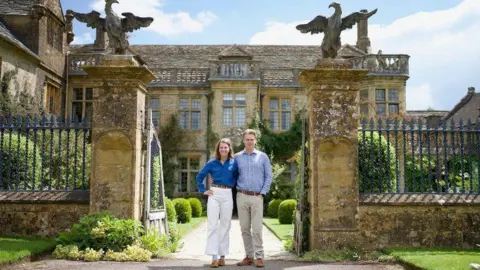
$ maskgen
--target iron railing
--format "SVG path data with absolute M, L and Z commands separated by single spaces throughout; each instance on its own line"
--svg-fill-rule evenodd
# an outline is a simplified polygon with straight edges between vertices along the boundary
M 85 118 L 81 122 L 76 119 L 72 121 L 70 117 L 40 116 L 0 116 L 0 191 L 56 191 L 85 190 L 89 189 L 91 151 L 90 146 L 90 124 Z
M 461 120 L 457 122 L 451 121 L 426 122 L 418 121 L 370 119 L 370 121 L 363 121 L 358 136 L 358 143 L 359 187 L 360 193 L 480 193 L 480 122 L 473 123 L 469 119 L 466 123 Z

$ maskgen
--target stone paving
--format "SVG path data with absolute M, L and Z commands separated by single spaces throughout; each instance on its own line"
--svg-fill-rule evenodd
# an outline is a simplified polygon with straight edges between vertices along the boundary
M 180 269 L 209 269 L 210 257 L 204 254 L 206 239 L 206 230 L 207 226 L 205 222 L 183 237 L 184 246 L 180 251 L 174 254 L 175 258 L 167 260 L 153 260 L 147 263 L 92 262 L 92 263 L 74 261 L 56 260 L 47 259 L 39 262 L 19 264 L 8 267 L 8 269 L 23 270 L 31 270 L 35 269 L 46 270 L 58 270 L 62 269 L 73 270 L 88 270 L 92 269 L 107 270 L 118 270 L 137 269 L 141 270 Z M 263 233 L 265 256 L 265 269 L 314 270 L 314 269 L 323 270 L 403 270 L 404 268 L 397 265 L 367 264 L 336 264 L 306 263 L 293 261 L 296 257 L 295 255 L 282 250 L 283 244 L 264 226 Z M 226 266 L 219 269 L 257 269 L 254 265 L 242 267 L 237 266 L 234 264 L 245 256 L 244 252 L 239 223 L 237 219 L 233 219 L 230 237 L 230 253 L 227 257 Z

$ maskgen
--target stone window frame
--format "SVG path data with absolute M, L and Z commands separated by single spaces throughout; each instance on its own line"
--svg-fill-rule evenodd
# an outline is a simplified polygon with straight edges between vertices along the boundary
M 160 114 L 161 109 L 161 105 L 160 102 L 161 100 L 159 96 L 154 96 L 149 98 L 149 104 L 148 102 L 149 107 L 148 107 L 152 112 L 152 122 L 155 128 L 157 128 L 160 126 L 161 112 Z M 158 100 L 158 108 L 153 108 L 152 100 Z M 156 119 L 157 121 L 154 120 Z
M 81 103 L 82 105 L 81 119 L 77 119 L 79 123 L 83 121 L 83 120 L 87 115 L 87 122 L 91 123 L 92 122 L 93 112 L 93 90 L 94 88 L 90 86 L 74 86 L 70 88 L 69 99 L 69 107 L 67 111 L 67 116 L 69 113 L 73 121 L 75 118 L 76 114 L 74 110 L 75 106 L 74 107 L 74 103 Z M 81 88 L 82 92 L 82 97 L 81 99 L 77 99 L 75 95 L 75 91 L 76 89 L 80 90 Z M 87 110 L 87 105 L 90 105 L 91 110 L 89 113 Z M 91 96 L 88 92 L 88 89 L 91 89 Z M 90 98 L 92 99 L 87 99 Z
M 379 115 L 388 116 L 400 113 L 400 103 L 399 90 L 400 89 L 396 88 L 391 87 L 393 88 L 375 88 L 375 114 Z M 384 109 L 384 113 L 379 113 L 378 108 L 379 110 L 379 105 L 383 105 Z M 383 89 L 383 96 L 376 95 L 380 92 L 377 91 L 382 91 Z M 396 111 L 392 112 L 391 108 L 396 108 Z M 396 92 L 396 95 L 393 95 L 394 91 Z
M 268 114 L 267 113 L 270 129 L 274 132 L 281 132 L 289 130 L 291 126 L 294 121 L 294 114 L 293 110 L 294 104 L 294 100 L 292 96 L 286 95 L 272 95 L 267 97 L 266 98 L 266 107 Z M 278 110 L 274 110 L 273 112 L 278 113 L 278 128 L 274 128 L 272 127 L 271 116 L 272 110 L 271 105 L 270 103 L 272 99 L 278 99 Z M 289 128 L 284 128 L 284 126 L 282 125 L 284 117 L 283 116 L 283 112 L 289 112 L 290 114 L 290 121 L 288 127 Z M 290 102 L 290 108 L 289 110 L 283 109 L 282 108 L 282 100 L 289 100 Z
M 243 92 L 232 92 L 228 91 L 222 93 L 222 126 L 235 127 L 244 127 L 246 123 L 246 92 L 242 91 Z M 224 109 L 231 109 L 231 116 L 227 124 L 226 121 L 225 115 L 226 110 Z M 225 95 L 232 95 L 231 104 L 226 103 Z M 237 99 L 238 95 L 243 95 L 243 104 L 236 101 L 241 101 L 241 99 Z M 243 113 L 240 113 L 241 109 L 243 109 Z
M 367 89 L 363 89 L 359 91 L 359 115 L 363 117 L 368 117 L 369 115 L 369 104 L 370 100 L 369 95 L 369 90 Z
M 61 111 L 61 91 L 60 87 L 48 82 L 46 82 L 45 91 L 45 109 L 46 113 L 56 115 L 60 115 Z
M 196 177 L 201 168 L 200 164 L 202 156 L 198 154 L 186 154 L 178 158 L 178 162 L 179 168 L 178 173 L 177 192 L 182 193 L 193 192 L 197 192 Z M 191 168 L 192 160 L 198 161 L 197 168 Z M 186 167 L 183 168 L 182 159 L 186 159 Z M 186 175 L 185 185 L 183 179 Z M 194 185 L 192 187 L 192 180 Z M 185 186 L 186 183 L 186 188 Z
M 47 43 L 53 48 L 59 51 L 62 51 L 63 43 L 62 27 L 54 17 L 48 17 L 47 22 Z
M 178 118 L 179 124 L 183 129 L 188 130 L 196 131 L 201 130 L 201 113 L 202 101 L 201 97 L 197 96 L 180 96 L 178 99 L 179 104 L 178 108 L 179 116 Z M 193 117 L 194 113 L 198 113 L 198 129 L 197 127 L 193 128 Z M 186 123 L 182 123 L 182 113 L 186 113 L 187 117 L 187 121 Z M 184 100 L 186 99 L 188 100 L 187 105 L 187 107 L 182 108 L 182 100 Z M 194 102 L 192 102 L 198 100 L 198 107 L 193 107 Z M 186 126 L 183 125 L 186 124 Z

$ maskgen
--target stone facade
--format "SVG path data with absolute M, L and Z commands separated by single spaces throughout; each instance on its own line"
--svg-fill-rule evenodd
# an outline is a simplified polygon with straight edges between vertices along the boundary
M 59 233 L 71 228 L 72 225 L 78 222 L 80 218 L 89 213 L 88 196 L 88 192 L 6 192 L 0 193 L 0 226 L 2 235 L 33 235 L 51 237 L 55 237 Z

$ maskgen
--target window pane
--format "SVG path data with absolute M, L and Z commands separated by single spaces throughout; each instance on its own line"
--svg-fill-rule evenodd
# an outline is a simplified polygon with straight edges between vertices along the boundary
M 273 130 L 279 130 L 279 113 L 277 112 L 270 112 L 270 128 Z
M 190 158 L 190 170 L 193 171 L 198 171 L 200 168 L 200 162 L 199 158 Z
M 150 101 L 150 106 L 153 111 L 158 111 L 160 108 L 160 100 L 157 98 L 152 98 Z
M 290 128 L 291 122 L 291 113 L 289 112 L 282 112 L 282 130 L 288 130 Z
M 77 100 L 79 101 L 83 100 L 83 89 L 81 88 L 74 88 L 73 91 L 73 100 Z
M 399 100 L 398 94 L 398 90 L 396 89 L 389 89 L 388 93 L 388 97 L 389 101 L 398 102 Z
M 376 89 L 376 101 L 385 101 L 385 89 Z
M 180 159 L 179 157 L 180 169 L 185 170 L 187 169 L 187 158 L 185 157 L 181 157 Z
M 155 127 L 158 127 L 160 119 L 160 113 L 158 111 L 154 111 L 153 113 L 152 111 L 152 121 Z
M 200 99 L 192 99 L 192 107 L 190 108 L 195 109 L 200 109 Z
M 397 104 L 389 104 L 389 113 L 392 114 L 398 114 L 399 112 L 399 105 Z
M 85 105 L 85 115 L 84 117 L 88 120 L 86 121 L 91 122 L 93 119 L 93 106 L 92 102 L 86 102 Z
M 279 100 L 277 98 L 274 98 L 270 99 L 270 104 L 269 102 L 270 110 L 278 110 L 279 108 Z
M 93 88 L 86 88 L 86 98 L 84 99 L 88 100 L 92 100 L 93 98 Z
M 237 107 L 236 110 L 236 126 L 239 127 L 243 126 L 245 125 L 246 115 L 246 109 L 243 107 Z
M 188 129 L 188 118 L 189 112 L 180 112 L 180 116 L 179 121 L 181 123 L 179 123 L 182 128 L 187 129 Z
M 368 90 L 360 90 L 360 98 L 368 99 Z
M 282 99 L 282 110 L 291 110 L 291 103 L 290 99 Z
M 238 94 L 238 92 L 235 96 L 235 104 L 238 105 L 245 105 L 246 103 L 245 98 L 245 94 Z
M 180 186 L 179 191 L 182 192 L 187 192 L 188 173 L 186 172 L 181 172 Z
M 232 126 L 233 124 L 233 108 L 223 108 L 223 125 L 228 126 Z
M 72 105 L 72 115 L 74 118 L 75 116 L 78 121 L 82 121 L 83 118 L 82 113 L 82 102 L 73 102 Z
M 189 192 L 197 192 L 197 187 L 196 178 L 197 172 L 190 172 L 190 188 Z
M 376 109 L 376 113 L 380 115 L 384 115 L 386 110 L 386 105 L 384 104 L 377 104 Z
M 232 105 L 233 103 L 233 94 L 231 93 L 224 93 L 223 96 L 223 105 Z
M 189 109 L 189 99 L 182 98 L 181 100 L 180 98 L 180 108 L 181 110 L 188 109 Z
M 369 111 L 368 110 L 368 104 L 360 104 L 360 114 L 363 115 L 368 115 Z
M 200 129 L 200 112 L 192 112 L 191 115 L 192 119 L 191 120 L 191 129 L 196 130 Z

